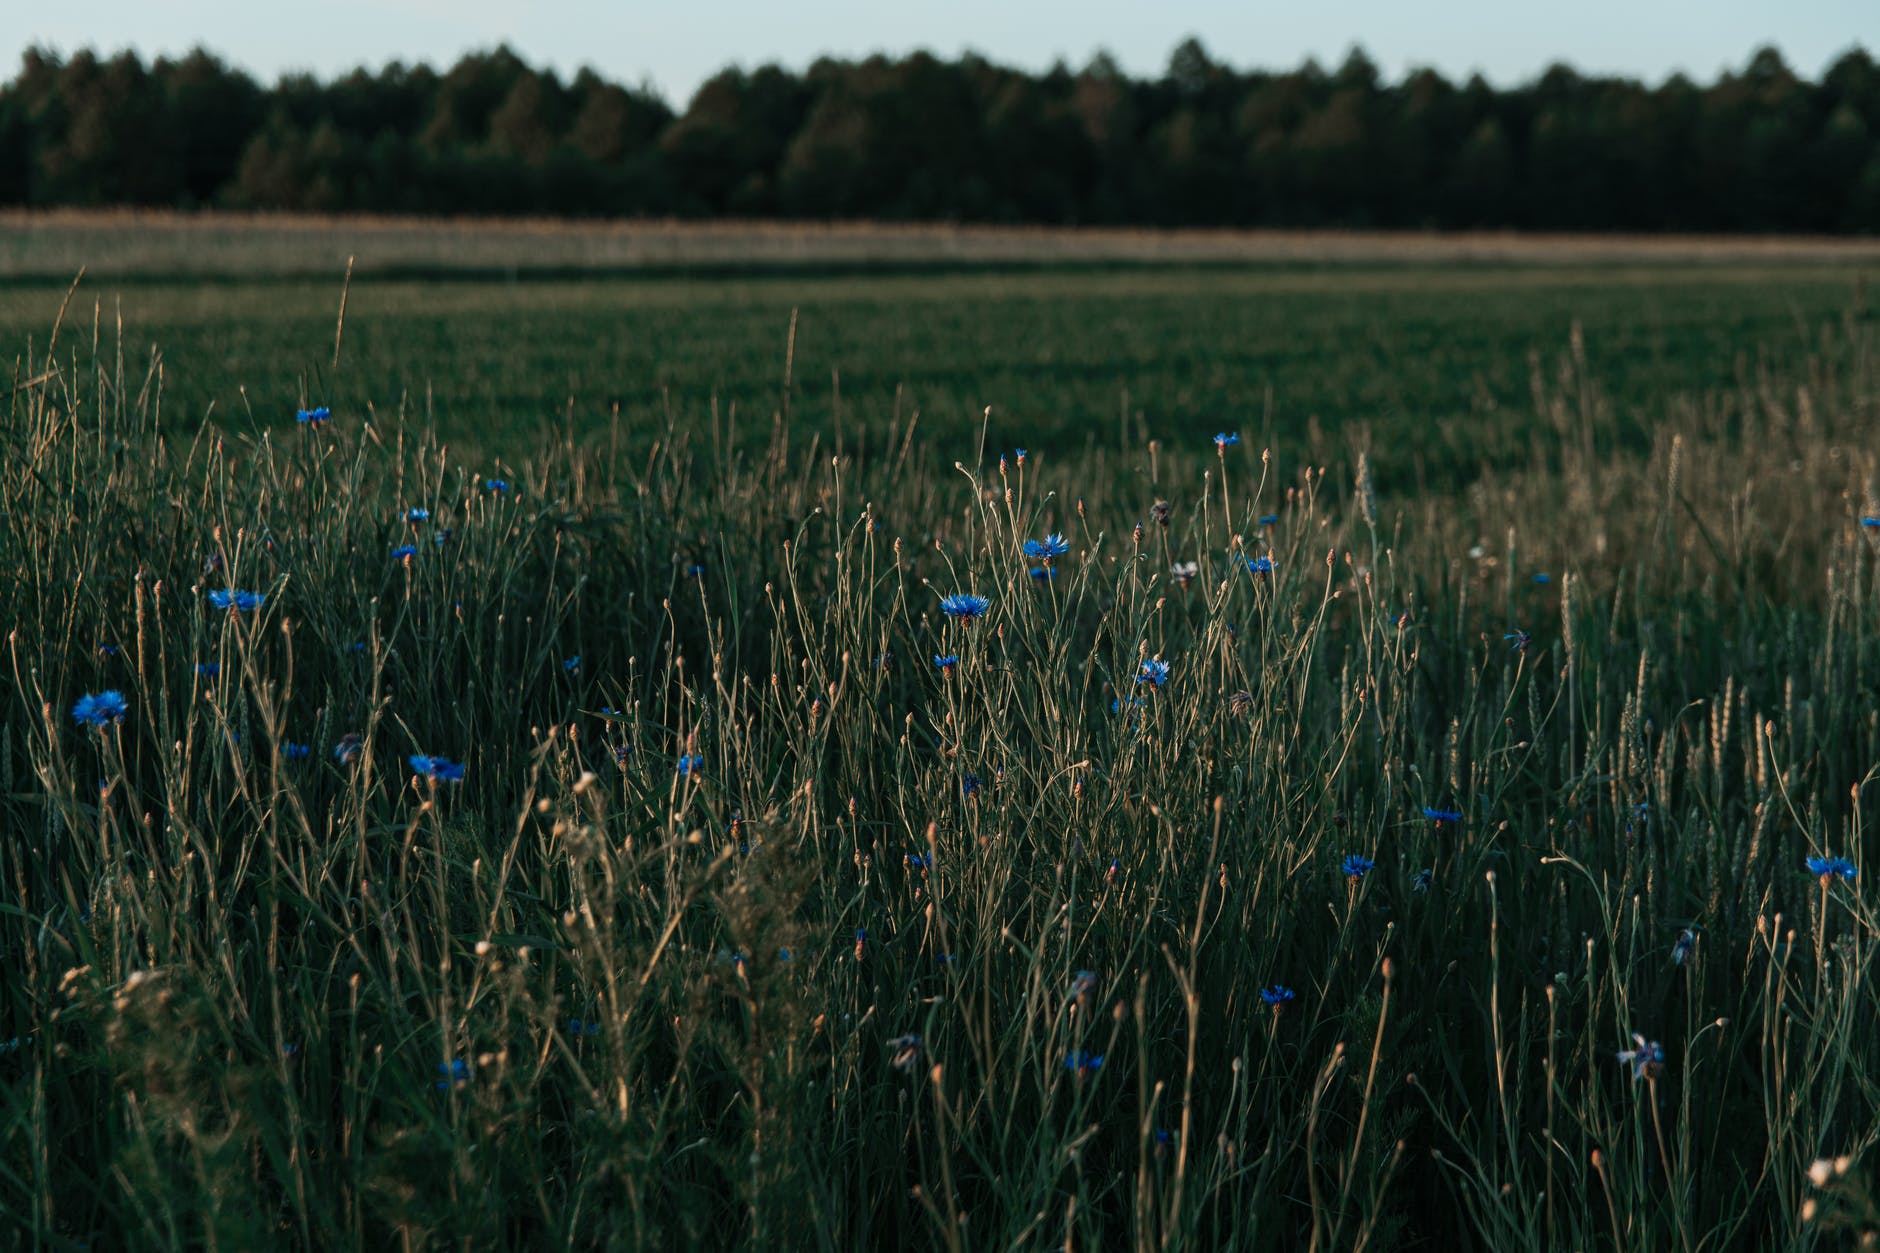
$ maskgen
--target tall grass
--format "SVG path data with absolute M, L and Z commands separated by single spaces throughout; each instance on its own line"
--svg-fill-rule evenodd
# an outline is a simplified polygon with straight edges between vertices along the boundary
M 845 450 L 715 437 L 552 439 L 516 465 L 458 465 L 436 433 L 340 411 L 325 426 L 175 429 L 108 341 L 22 357 L 6 409 L 5 596 L 12 689 L 0 734 L 6 842 L 0 903 L 0 1208 L 30 1248 L 1380 1248 L 1799 1249 L 1877 1230 L 1860 1159 L 1880 1128 L 1876 919 L 1866 878 L 1816 877 L 1805 857 L 1867 859 L 1880 763 L 1880 542 L 1873 335 L 1851 321 L 1823 329 L 1813 356 L 1744 369 L 1736 390 L 1687 398 L 1643 454 L 1573 345 L 1535 366 L 1526 468 L 1441 500 L 1377 496 L 1371 478 L 1409 453 L 1384 446 L 1323 469 L 1245 444 L 1092 448 L 1067 457 L 930 446 L 899 428 Z M 109 688 L 128 701 L 123 721 L 78 726 L 73 704 Z M 414 777 L 413 754 L 462 763 L 461 783 Z M 948 621 L 942 595 L 986 597 L 983 621 Z M 1021 547 L 1054 531 L 1071 549 L 1045 566 Z M 263 592 L 259 609 L 217 609 L 209 592 Z M 1623 1063 L 1634 1032 L 1663 1051 Z

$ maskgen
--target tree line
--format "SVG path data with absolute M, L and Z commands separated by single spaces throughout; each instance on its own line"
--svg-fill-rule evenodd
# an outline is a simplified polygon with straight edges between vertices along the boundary
M 585 69 L 570 79 L 531 66 L 507 48 L 467 56 L 445 71 L 396 63 L 326 81 L 294 74 L 267 86 L 201 49 L 177 60 L 29 50 L 0 93 L 0 204 L 33 207 L 111 205 L 416 214 L 844 218 L 1096 225 L 1870 232 L 1880 227 L 1880 69 L 1864 50 L 1848 50 L 1815 82 L 1796 74 L 1772 48 L 1706 85 L 1677 75 L 1656 86 L 1554 66 L 1533 81 L 1505 89 L 1421 70 L 1390 83 L 1360 50 L 1330 71 L 1312 62 L 1289 72 L 1242 71 L 1218 62 L 1193 40 L 1177 49 L 1159 78 L 1130 78 L 1107 56 L 1034 74 L 969 56 L 820 60 L 801 72 L 770 65 L 720 71 L 678 112 L 652 90 L 621 85 Z

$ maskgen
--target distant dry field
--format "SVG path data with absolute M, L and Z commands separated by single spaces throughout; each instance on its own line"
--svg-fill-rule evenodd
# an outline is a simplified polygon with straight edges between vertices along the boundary
M 246 277 L 335 274 L 353 257 L 359 274 L 462 269 L 491 272 L 672 270 L 677 269 L 1144 264 L 1151 265 L 1458 264 L 1575 266 L 1625 264 L 1871 264 L 1880 259 L 1880 239 L 1401 233 L 1318 231 L 1164 231 L 925 225 L 642 221 L 610 223 L 309 216 L 60 211 L 0 213 L 0 280 L 70 276 L 82 266 L 99 276 Z

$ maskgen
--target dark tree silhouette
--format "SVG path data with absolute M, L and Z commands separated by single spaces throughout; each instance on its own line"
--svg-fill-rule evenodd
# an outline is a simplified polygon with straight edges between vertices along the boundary
M 1880 229 L 1880 65 L 1853 48 L 1811 83 L 1768 47 L 1706 86 L 1677 75 L 1656 86 L 1553 66 L 1534 81 L 1505 90 L 1420 69 L 1393 84 L 1359 48 L 1330 72 L 1311 62 L 1287 73 L 1237 71 L 1190 38 L 1175 50 L 1159 78 L 1129 79 L 1107 55 L 1033 75 L 969 56 L 820 60 L 801 73 L 771 65 L 719 72 L 678 112 L 654 94 L 583 71 L 568 83 L 502 47 L 468 56 L 442 72 L 395 63 L 324 82 L 296 74 L 265 87 L 204 50 L 175 60 L 29 50 L 0 93 L 0 204 L 29 207 L 116 204 L 432 214 L 772 216 L 1086 224 L 1864 232 Z

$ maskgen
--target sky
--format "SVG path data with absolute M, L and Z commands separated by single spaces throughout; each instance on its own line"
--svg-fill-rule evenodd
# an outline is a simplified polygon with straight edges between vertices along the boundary
M 821 54 L 851 57 L 925 49 L 948 57 L 970 49 L 1000 63 L 1040 70 L 1060 58 L 1075 68 L 1103 49 L 1134 75 L 1156 75 L 1180 41 L 1197 36 L 1215 58 L 1242 68 L 1290 69 L 1312 56 L 1330 68 L 1359 44 L 1391 79 L 1426 65 L 1457 79 L 1478 72 L 1502 87 L 1533 78 L 1556 60 L 1594 74 L 1616 73 L 1656 82 L 1677 71 L 1707 82 L 1725 68 L 1740 68 L 1759 45 L 1776 45 L 1797 71 L 1813 77 L 1855 43 L 1880 57 L 1880 0 L 1316 0 L 691 0 L 323 0 L 315 4 L 262 0 L 89 0 L 75 4 L 27 6 L 0 36 L 7 77 L 27 46 L 176 55 L 200 44 L 267 81 L 293 70 L 326 76 L 395 59 L 446 66 L 463 53 L 506 42 L 527 60 L 569 74 L 587 65 L 616 80 L 652 86 L 681 107 L 700 82 L 727 64 L 804 66 Z

